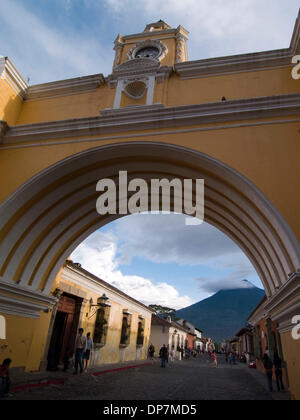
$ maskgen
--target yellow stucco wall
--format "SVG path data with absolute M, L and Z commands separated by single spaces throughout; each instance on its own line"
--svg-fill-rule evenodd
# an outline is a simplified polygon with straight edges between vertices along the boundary
M 89 331 L 93 337 L 95 327 L 96 315 L 93 315 L 95 308 L 90 309 L 90 298 L 95 304 L 100 296 L 105 292 L 109 298 L 111 306 L 108 322 L 108 329 L 106 343 L 95 355 L 93 362 L 96 365 L 114 363 L 126 361 L 143 360 L 147 358 L 147 352 L 151 327 L 151 313 L 149 312 L 147 316 L 144 315 L 145 320 L 144 335 L 144 342 L 143 347 L 137 349 L 137 338 L 138 324 L 140 320 L 139 316 L 144 313 L 144 308 L 139 312 L 130 304 L 130 300 L 126 298 L 121 303 L 114 300 L 113 293 L 111 294 L 99 286 L 99 292 L 96 293 L 65 279 L 59 274 L 56 280 L 56 286 L 62 290 L 66 284 L 85 293 L 87 301 L 83 311 L 83 318 L 78 326 L 83 328 L 86 335 Z M 120 345 L 122 320 L 123 318 L 123 310 L 128 310 L 131 314 L 130 342 L 126 348 L 121 348 Z
M 6 121 L 8 125 L 15 125 L 21 111 L 23 105 L 23 101 L 17 94 L 8 82 L 7 80 L 0 77 L 0 120 Z
M 6 358 L 12 359 L 12 368 L 25 368 L 26 371 L 35 371 L 39 369 L 40 363 L 44 353 L 46 339 L 48 332 L 51 314 L 41 313 L 39 319 L 26 318 L 14 315 L 2 314 L 6 320 L 6 340 L 0 340 L 0 364 Z
M 156 83 L 154 99 L 154 103 L 162 103 L 166 106 L 174 106 L 220 102 L 223 96 L 228 100 L 233 100 L 293 93 L 300 92 L 300 82 L 291 78 L 291 68 L 248 72 L 185 80 L 174 74 L 168 79 L 161 83 Z M 54 98 L 39 100 L 21 102 L 20 98 L 15 98 L 13 90 L 8 98 L 7 93 L 2 99 L 2 105 L 6 110 L 2 119 L 7 121 L 11 125 L 16 125 L 77 118 L 98 116 L 101 110 L 113 107 L 115 90 L 106 84 L 101 86 L 92 92 L 62 96 Z M 145 97 L 141 100 L 135 101 L 123 95 L 121 106 L 145 104 Z M 1 83 L 8 83 L 0 80 Z
M 24 148 L 20 147 L 12 150 L 2 150 L 0 156 L 0 179 L 6 179 L 0 191 L 0 202 L 31 177 L 52 164 L 76 153 L 98 146 L 126 141 L 147 141 L 162 142 L 180 145 L 205 153 L 218 159 L 238 171 L 255 184 L 281 213 L 300 240 L 300 214 L 294 209 L 300 207 L 299 180 L 299 158 L 300 153 L 299 130 L 299 122 L 284 123 L 284 124 L 250 126 L 179 134 L 160 134 L 156 135 L 157 129 L 148 130 L 149 137 L 130 137 L 130 133 L 124 139 L 108 140 L 101 141 L 101 135 L 94 142 L 74 143 L 49 146 Z M 254 121 L 239 121 L 238 124 L 250 124 Z M 275 121 L 270 119 L 263 122 L 270 122 Z M 178 126 L 178 130 L 186 128 Z
M 286 332 L 288 333 L 281 334 L 282 347 L 283 349 L 284 359 L 287 363 L 288 376 L 289 380 L 290 388 L 292 395 L 292 399 L 300 400 L 300 340 L 293 340 L 291 332 Z

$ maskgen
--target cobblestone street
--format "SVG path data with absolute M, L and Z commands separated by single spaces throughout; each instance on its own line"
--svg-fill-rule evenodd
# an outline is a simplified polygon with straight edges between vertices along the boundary
M 49 386 L 32 388 L 14 392 L 7 400 L 69 400 L 73 399 L 80 400 L 256 400 L 289 399 L 288 393 L 269 393 L 266 388 L 266 378 L 259 372 L 250 370 L 244 365 L 231 366 L 226 364 L 223 357 L 219 357 L 219 369 L 209 367 L 207 356 L 192 360 L 176 361 L 167 365 L 166 369 L 161 368 L 158 359 L 152 363 L 133 368 L 108 372 L 102 371 L 98 377 L 91 374 L 86 374 L 75 376 L 57 372 L 52 379 L 66 379 L 64 384 L 53 384 Z

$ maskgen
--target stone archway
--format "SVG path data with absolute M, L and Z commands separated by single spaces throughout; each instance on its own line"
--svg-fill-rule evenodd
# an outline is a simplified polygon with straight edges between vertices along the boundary
M 241 174 L 219 161 L 202 153 L 183 147 L 159 143 L 136 142 L 109 145 L 82 152 L 61 161 L 38 174 L 11 195 L 0 207 L 0 277 L 2 290 L 17 291 L 44 303 L 51 304 L 49 294 L 55 277 L 65 260 L 77 246 L 81 242 L 94 231 L 119 216 L 99 216 L 96 212 L 95 206 L 97 195 L 95 188 L 98 180 L 104 178 L 113 178 L 117 181 L 119 170 L 128 170 L 128 177 L 137 177 L 149 180 L 153 178 L 205 178 L 205 221 L 215 226 L 234 240 L 249 258 L 256 270 L 265 288 L 268 298 L 274 297 L 287 282 L 291 273 L 295 273 L 300 266 L 299 245 L 292 231 L 279 213 L 258 189 Z M 36 311 L 41 309 L 37 304 Z

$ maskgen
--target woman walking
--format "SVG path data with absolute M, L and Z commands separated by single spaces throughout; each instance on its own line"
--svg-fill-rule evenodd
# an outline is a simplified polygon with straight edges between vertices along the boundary
M 269 356 L 265 352 L 263 359 L 263 363 L 265 370 L 267 378 L 269 390 L 271 392 L 273 392 L 273 383 L 272 379 L 273 375 L 273 363 Z
M 93 351 L 93 347 L 94 345 L 93 340 L 91 337 L 91 333 L 88 333 L 86 339 L 86 349 L 83 355 L 83 366 L 86 372 L 88 370 L 88 366 L 91 355 L 92 357 Z
M 274 357 L 274 363 L 276 379 L 277 387 L 278 392 L 286 390 L 285 389 L 283 384 L 282 375 L 282 361 L 277 352 L 275 352 Z

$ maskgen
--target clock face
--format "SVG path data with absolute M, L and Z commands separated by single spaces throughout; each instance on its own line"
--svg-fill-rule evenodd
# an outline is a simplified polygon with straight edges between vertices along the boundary
M 149 46 L 150 47 L 145 47 L 141 49 L 137 52 L 135 57 L 138 58 L 157 58 L 159 54 L 159 50 L 158 48 Z

